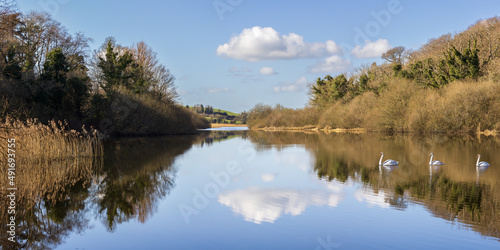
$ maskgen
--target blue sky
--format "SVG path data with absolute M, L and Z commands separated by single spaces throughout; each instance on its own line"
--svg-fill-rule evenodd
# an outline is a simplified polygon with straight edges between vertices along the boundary
M 425 1 L 399 0 L 365 1 L 315 0 L 308 1 L 236 0 L 182 0 L 108 1 L 88 0 L 84 1 L 70 0 L 24 0 L 18 2 L 21 11 L 26 12 L 31 10 L 46 11 L 68 28 L 71 33 L 82 32 L 93 39 L 92 48 L 97 49 L 109 35 L 115 37 L 119 44 L 128 46 L 143 40 L 156 51 L 161 61 L 176 78 L 176 84 L 181 95 L 181 103 L 191 105 L 199 103 L 237 112 L 251 109 L 257 103 L 274 105 L 279 103 L 287 107 L 298 108 L 304 107 L 308 103 L 307 85 L 320 77 L 352 71 L 361 65 L 381 62 L 380 54 L 389 48 L 396 46 L 417 49 L 431 38 L 435 38 L 443 34 L 458 32 L 467 28 L 478 20 L 492 17 L 499 14 L 500 1 Z

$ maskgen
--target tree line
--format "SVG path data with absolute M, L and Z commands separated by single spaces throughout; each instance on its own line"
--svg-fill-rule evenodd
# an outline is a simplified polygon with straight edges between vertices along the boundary
M 34 11 L 20 14 L 13 1 L 1 0 L 0 5 L 0 75 L 0 118 L 3 122 L 7 116 L 22 120 L 37 118 L 43 122 L 53 119 L 58 120 L 67 120 L 72 128 L 78 128 L 85 124 L 102 129 L 104 123 L 113 125 L 109 133 L 119 133 L 125 131 L 129 133 L 168 133 L 176 131 L 175 127 L 181 127 L 189 123 L 189 129 L 207 126 L 203 119 L 183 109 L 178 103 L 178 94 L 174 83 L 175 78 L 165 66 L 160 63 L 157 53 L 143 41 L 127 46 L 120 45 L 113 37 L 108 37 L 98 49 L 91 51 L 89 43 L 94 41 L 82 33 L 70 34 L 66 28 L 47 13 Z M 140 117 L 134 114 L 139 111 L 144 112 L 142 116 L 149 118 L 149 122 L 169 123 L 169 131 L 163 131 L 158 127 L 154 128 L 145 122 L 131 120 Z M 123 120 L 127 120 L 127 126 L 122 125 Z

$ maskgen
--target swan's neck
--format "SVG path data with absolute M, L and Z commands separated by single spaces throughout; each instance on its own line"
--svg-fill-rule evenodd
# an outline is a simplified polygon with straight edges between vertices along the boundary
M 379 161 L 379 165 L 382 165 L 382 160 L 384 155 L 382 154 Z
M 480 159 L 480 155 L 476 158 L 478 158 L 477 161 L 476 166 L 479 166 Z
M 431 155 L 429 165 L 433 164 L 432 163 L 433 157 L 433 155 Z

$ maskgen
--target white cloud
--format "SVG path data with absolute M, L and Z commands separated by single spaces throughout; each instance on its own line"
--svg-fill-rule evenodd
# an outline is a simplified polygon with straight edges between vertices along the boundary
M 369 40 L 365 40 L 365 45 L 362 47 L 358 45 L 351 52 L 355 57 L 360 58 L 364 58 L 379 57 L 384 53 L 391 48 L 391 46 L 388 41 L 389 40 L 383 39 L 377 39 L 379 40 L 373 42 Z
M 210 88 L 205 91 L 211 94 L 218 93 L 228 92 L 231 92 L 232 90 L 228 88 Z
M 314 58 L 322 57 L 336 53 L 341 53 L 341 48 L 333 41 L 329 40 L 324 43 L 320 42 L 309 43 L 303 41 L 303 37 L 294 33 L 290 33 L 287 35 L 282 35 L 272 28 L 255 26 L 256 27 L 244 29 L 240 34 L 232 36 L 229 42 L 218 46 L 216 51 L 218 55 L 224 55 L 230 58 L 239 59 L 253 62 L 257 61 L 279 59 Z
M 267 182 L 271 182 L 275 179 L 275 175 L 273 174 L 263 174 L 260 176 L 262 181 Z
M 293 82 L 284 82 L 274 87 L 273 90 L 275 92 L 297 92 L 306 89 L 307 85 L 307 81 L 305 77 L 301 77 Z
M 344 58 L 338 55 L 334 55 L 321 60 L 314 65 L 309 68 L 310 73 L 325 73 L 340 72 L 348 70 L 351 66 L 351 61 Z
M 259 72 L 262 75 L 272 75 L 276 74 L 276 73 L 272 67 L 262 67 Z
M 327 51 L 331 54 L 341 54 L 342 52 L 342 51 L 341 47 L 337 45 L 334 41 L 330 40 L 329 39 L 326 43 L 326 47 Z
M 289 214 L 295 216 L 302 214 L 306 210 L 307 206 L 313 205 L 318 206 L 326 205 L 334 207 L 338 205 L 343 198 L 340 194 L 323 191 L 313 190 L 274 189 L 269 189 L 253 187 L 248 189 L 234 191 L 224 194 L 219 195 L 218 200 L 221 204 L 231 207 L 233 212 L 243 215 L 244 220 L 259 224 L 263 222 L 267 222 L 272 223 L 278 219 L 282 214 Z

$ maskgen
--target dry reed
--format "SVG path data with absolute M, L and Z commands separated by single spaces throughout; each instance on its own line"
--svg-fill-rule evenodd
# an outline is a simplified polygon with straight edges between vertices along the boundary
M 67 123 L 51 121 L 46 126 L 35 119 L 30 119 L 25 123 L 7 118 L 5 123 L 1 124 L 0 137 L 2 141 L 0 145 L 0 165 L 6 166 L 7 154 L 7 139 L 15 138 L 15 158 L 16 162 L 15 175 L 15 185 L 19 191 L 16 197 L 20 203 L 31 204 L 41 198 L 52 201 L 59 199 L 65 194 L 65 188 L 71 187 L 77 182 L 82 180 L 86 182 L 90 180 L 96 167 L 102 163 L 102 145 L 96 130 L 87 131 L 84 127 L 81 132 L 68 129 Z M 0 187 L 7 187 L 7 168 L 3 167 L 0 170 Z

